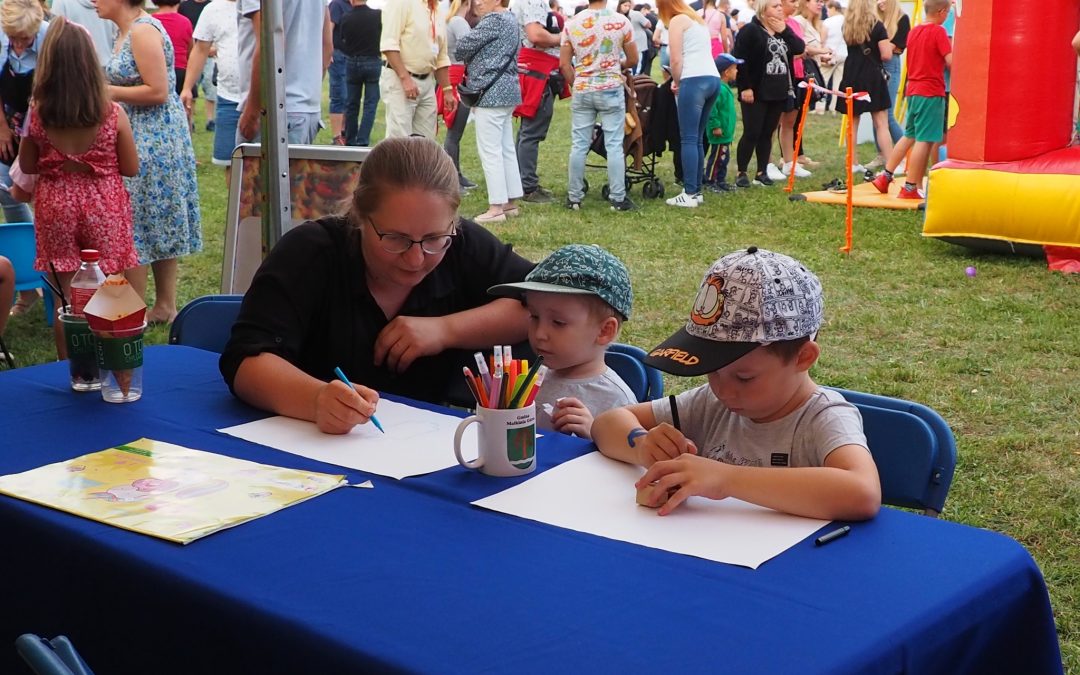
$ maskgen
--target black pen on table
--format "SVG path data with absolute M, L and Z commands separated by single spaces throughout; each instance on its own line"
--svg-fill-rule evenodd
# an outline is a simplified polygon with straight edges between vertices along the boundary
M 841 538 L 849 534 L 851 530 L 850 526 L 846 525 L 829 532 L 815 539 L 815 546 L 821 546 Z
M 351 388 L 354 386 L 352 384 L 348 379 L 340 368 L 341 367 L 335 367 L 334 372 L 338 379 Z M 386 433 L 381 424 L 374 414 L 372 414 L 369 419 L 382 433 Z
M 679 414 L 675 395 L 669 395 L 669 401 L 673 427 L 677 430 L 681 432 L 681 427 Z

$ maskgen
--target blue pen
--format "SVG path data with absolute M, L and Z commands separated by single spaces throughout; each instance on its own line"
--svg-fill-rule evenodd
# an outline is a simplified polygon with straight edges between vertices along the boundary
M 353 387 L 352 383 L 348 379 L 340 368 L 335 366 L 334 371 L 335 375 L 345 384 L 351 388 Z M 381 432 L 385 434 L 385 431 L 381 424 L 374 414 L 370 416 L 370 420 Z

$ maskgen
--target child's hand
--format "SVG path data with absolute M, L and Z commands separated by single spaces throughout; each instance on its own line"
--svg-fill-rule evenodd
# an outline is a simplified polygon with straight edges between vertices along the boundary
M 679 431 L 667 423 L 661 423 L 650 430 L 645 434 L 634 438 L 633 448 L 635 455 L 635 463 L 647 468 L 651 467 L 654 463 L 679 457 L 687 453 L 697 454 L 697 447 Z
M 586 406 L 578 399 L 574 397 L 565 397 L 558 400 L 551 415 L 552 428 L 560 433 L 573 434 L 591 441 L 591 429 L 593 422 L 593 416 Z
M 652 484 L 650 498 L 671 493 L 658 511 L 658 515 L 668 515 L 691 495 L 698 495 L 717 500 L 729 496 L 727 476 L 728 466 L 721 462 L 692 454 L 682 454 L 678 458 L 655 462 L 636 483 L 638 490 Z M 654 498 L 654 503 L 662 500 Z
M 718 137 L 723 135 L 722 133 L 722 129 L 718 128 L 714 128 L 711 133 L 713 136 L 717 136 Z

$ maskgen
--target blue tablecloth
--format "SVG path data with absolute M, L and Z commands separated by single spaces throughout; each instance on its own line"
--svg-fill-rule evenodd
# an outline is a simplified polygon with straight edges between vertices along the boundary
M 515 483 L 456 468 L 400 482 L 316 462 L 219 434 L 217 429 L 263 415 L 233 399 L 218 376 L 214 354 L 176 346 L 147 349 L 144 398 L 134 404 L 106 404 L 96 395 L 70 392 L 64 363 L 0 373 L 0 417 L 4 428 L 0 474 L 20 472 L 144 436 L 259 462 L 374 479 L 375 490 L 344 488 L 183 547 L 0 495 L 2 598 L 0 644 L 10 645 L 19 633 L 68 634 L 92 666 L 100 673 L 341 673 L 378 671 L 550 673 L 554 672 L 907 673 L 1061 673 L 1061 662 L 1053 618 L 1041 572 L 1021 545 L 999 534 L 885 508 L 873 522 L 856 524 L 850 536 L 818 549 L 810 538 L 753 571 L 556 528 L 473 507 L 469 502 Z M 582 441 L 554 434 L 540 440 L 540 470 L 592 449 Z M 13 648 L 0 647 L 0 672 L 19 672 Z

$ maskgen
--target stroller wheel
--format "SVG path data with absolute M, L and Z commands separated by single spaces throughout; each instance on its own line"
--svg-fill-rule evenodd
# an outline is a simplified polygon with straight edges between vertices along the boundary
M 629 176 L 625 176 L 624 183 L 626 191 L 628 192 L 632 189 L 633 183 L 633 182 Z
M 609 185 L 605 183 L 602 188 L 601 193 L 602 199 L 606 201 L 610 199 L 610 189 Z
M 645 182 L 643 186 L 643 196 L 647 199 L 655 199 L 663 196 L 663 183 L 658 179 L 652 179 Z
M 588 194 L 590 187 L 588 180 L 583 178 L 583 192 L 584 194 Z

